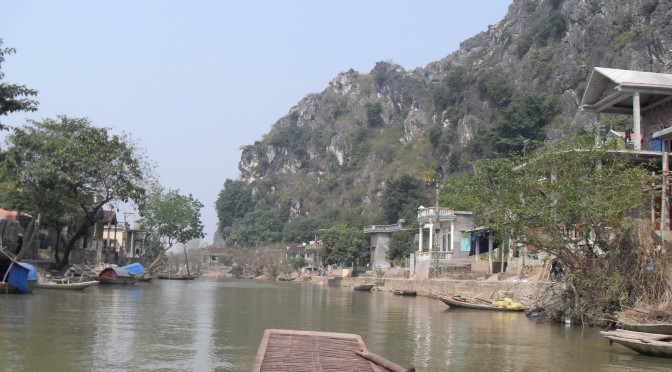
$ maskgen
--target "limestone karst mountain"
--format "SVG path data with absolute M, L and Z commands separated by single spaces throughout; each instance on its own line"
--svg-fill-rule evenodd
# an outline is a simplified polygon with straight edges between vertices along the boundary
M 312 215 L 327 219 L 348 219 L 380 216 L 379 198 L 386 181 L 402 174 L 420 175 L 429 169 L 445 177 L 468 167 L 475 159 L 520 150 L 535 142 L 567 136 L 578 129 L 590 126 L 592 118 L 580 112 L 579 106 L 591 69 L 596 66 L 657 72 L 664 72 L 672 60 L 672 2 L 656 0 L 514 0 L 503 20 L 461 43 L 458 50 L 439 61 L 428 61 L 426 67 L 408 71 L 391 62 L 379 62 L 368 72 L 346 71 L 333 78 L 322 92 L 306 96 L 277 121 L 262 139 L 244 147 L 239 165 L 241 184 L 250 192 L 255 207 L 270 211 L 284 223 L 299 216 Z

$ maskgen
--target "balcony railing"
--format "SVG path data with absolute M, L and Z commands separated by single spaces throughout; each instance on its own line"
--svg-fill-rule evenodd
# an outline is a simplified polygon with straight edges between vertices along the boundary
M 435 252 L 437 251 L 434 251 L 430 252 L 416 253 L 417 260 L 420 261 L 432 261 L 437 259 L 437 255 L 439 260 L 452 260 L 453 256 L 452 252 L 441 251 Z
M 390 225 L 377 225 L 365 226 L 364 228 L 364 232 L 366 233 L 381 232 L 391 232 L 396 231 L 402 229 L 402 226 L 399 224 L 394 224 Z
M 433 220 L 436 219 L 437 213 L 435 212 L 437 208 L 422 208 L 418 210 L 417 217 L 420 222 L 425 222 L 431 219 Z M 455 219 L 455 211 L 451 209 L 438 207 L 440 208 L 438 210 L 439 220 L 446 221 Z

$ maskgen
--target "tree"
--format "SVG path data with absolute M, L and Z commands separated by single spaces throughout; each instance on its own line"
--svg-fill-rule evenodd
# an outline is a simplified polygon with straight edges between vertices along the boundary
M 186 253 L 186 243 L 194 239 L 202 239 L 204 235 L 203 231 L 204 227 L 201 221 L 201 211 L 203 204 L 191 195 L 183 195 L 177 190 L 170 189 L 166 190 L 158 185 L 154 185 L 150 190 L 144 202 L 140 207 L 141 218 L 140 223 L 143 229 L 158 242 L 158 252 L 155 252 L 155 260 L 147 267 L 150 273 L 163 258 L 165 252 L 176 244 L 183 244 Z
M 282 235 L 283 223 L 276 213 L 268 210 L 257 209 L 247 214 L 241 219 L 237 219 L 231 227 L 226 230 L 226 243 L 230 245 L 241 247 L 255 247 L 261 244 L 277 243 L 281 241 Z
M 625 154 L 611 155 L 606 149 L 578 150 L 568 146 L 546 148 L 525 157 L 498 159 L 479 162 L 472 177 L 465 179 L 460 189 L 472 208 L 476 225 L 490 226 L 501 238 L 510 237 L 519 243 L 535 247 L 558 259 L 568 272 L 567 280 L 575 295 L 568 299 L 564 315 L 586 323 L 598 324 L 608 318 L 623 305 L 632 306 L 639 300 L 654 300 L 669 295 L 667 260 L 655 246 L 650 234 L 652 228 L 646 222 L 651 198 L 649 191 L 654 181 L 645 164 L 639 164 Z M 648 259 L 659 264 L 650 272 L 644 271 Z
M 388 261 L 400 260 L 405 258 L 415 251 L 415 248 L 413 244 L 412 234 L 408 231 L 396 231 L 391 234 L 389 245 L 389 249 L 387 253 L 387 257 Z
M 0 116 L 4 116 L 14 112 L 23 111 L 36 111 L 39 103 L 29 97 L 36 97 L 39 91 L 28 88 L 24 85 L 12 84 L 1 82 L 4 78 L 4 74 L 0 69 Z M 13 48 L 2 48 L 3 41 L 0 37 L 0 68 L 5 59 L 5 55 L 10 55 L 17 51 Z M 9 128 L 0 122 L 0 130 L 5 130 Z
M 362 230 L 357 228 L 351 228 L 341 225 L 337 225 L 323 232 L 323 247 L 320 252 L 320 255 L 323 263 L 328 265 L 335 264 L 345 264 L 350 263 L 354 264 L 361 255 L 366 252 L 368 245 L 368 240 Z
M 300 242 L 304 242 L 313 240 L 318 231 L 325 226 L 325 222 L 323 218 L 312 216 L 307 217 L 299 217 L 285 225 L 283 229 L 283 241 L 287 243 Z
M 146 179 L 150 178 L 151 174 L 142 155 L 126 135 L 111 135 L 108 128 L 96 128 L 89 119 L 60 116 L 56 119 L 46 119 L 40 122 L 30 120 L 26 126 L 18 128 L 8 136 L 8 148 L 4 163 L 9 181 L 13 181 L 18 186 L 12 192 L 12 198 L 17 207 L 39 217 L 43 228 L 54 228 L 58 237 L 55 247 L 55 262 L 62 268 L 68 264 L 70 252 L 78 241 L 87 237 L 88 231 L 102 216 L 102 207 L 119 202 L 139 202 L 144 196 Z M 61 257 L 60 247 L 61 240 L 65 241 L 65 249 Z
M 530 95 L 515 96 L 512 101 L 502 112 L 500 117 L 496 122 L 490 137 L 493 142 L 495 153 L 507 155 L 511 153 L 521 153 L 528 148 L 532 148 L 545 138 L 545 127 L 550 123 L 557 112 L 557 107 L 554 97 L 550 95 Z
M 388 181 L 384 190 L 382 197 L 382 205 L 383 215 L 387 223 L 395 223 L 402 218 L 408 221 L 414 221 L 417 217 L 417 209 L 422 205 L 427 204 L 428 199 L 423 192 L 423 188 L 424 184 L 418 179 L 410 175 L 403 175 L 399 177 Z
M 226 228 L 232 226 L 235 220 L 242 218 L 249 212 L 253 210 L 254 206 L 252 198 L 252 194 L 250 190 L 243 181 L 227 179 L 225 182 L 224 187 L 220 192 L 216 201 L 215 206 L 219 222 L 218 226 L 220 233 L 225 240 L 228 236 L 225 234 Z
M 499 102 L 507 105 L 500 112 L 499 116 L 491 127 L 483 123 L 479 124 L 474 136 L 470 142 L 468 151 L 474 159 L 485 159 L 499 156 L 520 155 L 526 152 L 531 152 L 543 144 L 546 137 L 546 128 L 554 119 L 558 111 L 557 103 L 552 95 L 542 95 L 514 93 L 510 100 L 499 97 Z

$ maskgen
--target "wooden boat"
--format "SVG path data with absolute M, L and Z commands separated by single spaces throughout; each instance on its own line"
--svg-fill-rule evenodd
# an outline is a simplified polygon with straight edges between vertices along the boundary
M 145 273 L 137 277 L 140 282 L 148 282 L 152 281 L 153 277 L 148 273 Z
M 413 290 L 395 290 L 392 292 L 396 295 L 409 296 L 416 296 L 417 294 L 417 292 Z
M 361 285 L 357 285 L 353 286 L 354 291 L 355 290 L 366 291 L 370 291 L 374 286 L 374 284 L 359 284 Z
M 21 262 L 15 260 L 14 256 L 10 253 L 0 250 L 0 293 L 31 293 L 35 287 L 38 280 L 37 272 L 32 265 Z
M 672 335 L 630 331 L 619 329 L 614 331 L 604 331 L 600 332 L 602 336 L 610 340 L 610 343 L 615 342 L 644 355 L 668 358 L 672 358 Z
M 135 277 L 126 270 L 122 268 L 106 268 L 98 275 L 97 280 L 102 284 L 130 285 L 135 285 L 138 281 L 138 277 Z
M 619 322 L 619 328 L 626 330 L 638 332 L 652 333 L 657 334 L 663 334 L 672 335 L 672 323 L 649 323 L 645 324 L 641 323 L 633 323 Z
M 264 334 L 252 367 L 252 372 L 273 371 L 319 371 L 327 369 L 337 371 L 388 371 L 397 372 L 414 371 L 414 369 L 406 369 L 370 352 L 360 336 L 355 334 L 267 329 Z
M 66 290 L 82 290 L 94 285 L 98 285 L 100 281 L 92 280 L 94 281 L 74 282 L 53 282 L 53 281 L 41 283 L 38 282 L 36 285 L 36 288 L 43 289 Z
M 198 275 L 191 274 L 193 275 L 172 274 L 159 274 L 158 277 L 159 279 L 172 280 L 192 280 L 197 279 Z
M 520 312 L 524 311 L 524 308 L 518 309 L 508 308 L 493 306 L 491 302 L 487 300 L 480 299 L 473 297 L 468 297 L 459 295 L 444 294 L 436 296 L 437 298 L 452 308 L 460 308 L 484 310 L 495 311 Z

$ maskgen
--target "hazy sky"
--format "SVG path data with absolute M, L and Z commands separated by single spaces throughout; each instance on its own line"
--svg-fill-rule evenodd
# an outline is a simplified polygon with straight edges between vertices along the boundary
M 0 36 L 4 41 L 3 47 L 15 47 L 18 53 L 6 57 L 2 70 L 5 74 L 4 82 L 23 84 L 39 91 L 39 112 L 19 113 L 1 119 L 6 125 L 21 126 L 26 118 L 41 119 L 63 114 L 72 117 L 89 117 L 95 125 L 131 134 L 156 164 L 162 185 L 192 195 L 205 205 L 202 213 L 207 242 L 211 242 L 217 221 L 214 203 L 226 178 L 237 179 L 240 148 L 262 138 L 277 120 L 306 95 L 324 90 L 331 79 L 351 68 L 367 74 L 378 61 L 392 61 L 410 70 L 440 59 L 455 51 L 461 42 L 501 20 L 506 13 L 510 0 L 437 0 L 427 1 L 361 0 L 216 1 L 211 0 L 167 1 L 0 0 Z

